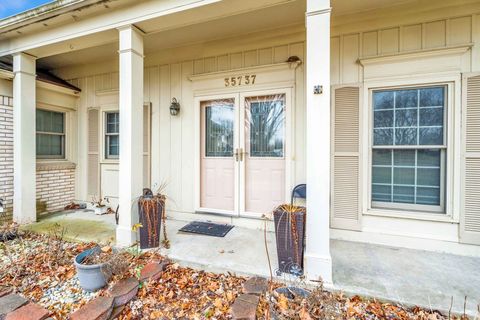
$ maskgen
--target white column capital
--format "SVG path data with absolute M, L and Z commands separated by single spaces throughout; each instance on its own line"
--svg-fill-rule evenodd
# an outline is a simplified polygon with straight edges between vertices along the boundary
M 143 46 L 143 37 L 145 33 L 134 25 L 128 25 L 117 28 L 119 32 L 119 53 L 130 52 L 137 54 L 143 58 L 144 51 Z
M 330 0 L 307 0 L 307 16 L 310 14 L 315 14 L 313 13 L 319 12 L 319 13 L 325 10 L 328 10 L 329 13 L 331 5 L 330 2 Z
M 22 52 L 17 53 L 13 54 L 13 71 L 14 75 L 18 73 L 23 73 L 29 75 L 35 76 L 36 74 L 36 57 L 29 54 Z

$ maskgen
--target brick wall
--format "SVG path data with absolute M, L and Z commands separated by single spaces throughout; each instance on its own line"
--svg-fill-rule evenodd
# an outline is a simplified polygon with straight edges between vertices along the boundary
M 11 220 L 13 209 L 13 110 L 12 97 L 0 96 L 0 198 L 4 199 L 5 212 L 0 215 L 0 224 L 5 221 Z
M 66 205 L 75 199 L 75 165 L 71 164 L 65 164 L 53 165 L 50 164 L 46 165 L 37 165 L 36 179 L 37 189 L 36 193 L 37 203 L 37 214 L 62 210 Z
M 75 165 L 70 163 L 60 163 L 56 164 L 37 164 L 36 181 L 37 214 L 62 210 L 66 204 L 74 200 L 75 196 Z M 11 97 L 0 96 L 0 198 L 4 199 L 5 213 L 0 215 L 0 224 L 4 222 L 12 220 L 13 206 L 13 102 Z

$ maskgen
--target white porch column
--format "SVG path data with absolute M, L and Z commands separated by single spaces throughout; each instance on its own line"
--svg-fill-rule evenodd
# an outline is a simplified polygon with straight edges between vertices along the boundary
M 36 122 L 35 118 L 36 102 L 36 62 L 34 57 L 24 53 L 18 53 L 13 55 L 13 71 L 14 75 L 13 84 L 13 92 L 14 158 L 14 184 L 13 217 L 14 221 L 22 224 L 36 221 Z
M 317 280 L 320 276 L 326 284 L 332 284 L 332 263 L 330 253 L 330 236 L 329 232 L 330 218 L 330 0 L 307 0 L 306 27 L 306 98 L 307 120 L 307 221 L 306 225 L 307 231 L 305 261 L 305 270 L 308 280 Z
M 119 103 L 120 123 L 119 178 L 119 223 L 117 227 L 116 238 L 117 245 L 124 247 L 135 243 L 135 233 L 131 230 L 133 225 L 138 221 L 137 197 L 142 194 L 143 182 L 143 96 L 143 33 L 134 26 L 130 25 L 119 29 Z

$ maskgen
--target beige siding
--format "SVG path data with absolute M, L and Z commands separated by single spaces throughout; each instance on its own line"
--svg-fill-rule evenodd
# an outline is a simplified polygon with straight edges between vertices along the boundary
M 472 36 L 473 16 L 470 15 L 430 21 L 426 21 L 422 23 L 406 25 L 401 25 L 384 29 L 371 30 L 350 34 L 345 34 L 332 37 L 331 42 L 331 77 L 332 85 L 353 83 L 362 81 L 361 76 L 361 67 L 358 62 L 358 58 L 392 54 L 415 51 L 440 48 L 471 43 L 473 41 Z
M 185 212 L 193 212 L 195 196 L 193 177 L 195 176 L 193 160 L 194 154 L 194 116 L 192 82 L 188 79 L 192 75 L 284 62 L 293 54 L 304 60 L 304 41 L 300 41 L 287 44 L 248 50 L 239 52 L 223 53 L 216 56 L 208 56 L 204 58 L 163 65 L 150 65 L 145 69 L 144 90 L 144 101 L 151 103 L 151 113 L 152 119 L 151 126 L 152 156 L 157 162 L 151 162 L 151 187 L 155 189 L 162 185 L 166 185 L 166 193 L 171 200 L 169 204 L 170 210 Z M 305 135 L 304 131 L 305 115 L 303 86 L 304 80 L 303 65 L 296 70 L 295 113 L 293 117 L 295 130 L 294 175 L 296 184 L 305 182 Z M 88 108 L 99 108 L 98 92 L 113 91 L 118 90 L 118 71 L 110 73 L 79 78 L 69 80 L 82 88 L 79 110 L 79 114 L 86 113 Z M 94 150 L 89 149 L 88 171 L 96 171 L 95 164 L 101 161 L 101 149 L 98 156 Z M 174 97 L 181 103 L 180 116 L 171 116 L 169 112 L 169 105 Z M 88 173 L 89 180 L 87 190 L 83 194 L 91 197 L 94 187 L 100 183 Z M 99 146 L 92 146 L 95 150 Z

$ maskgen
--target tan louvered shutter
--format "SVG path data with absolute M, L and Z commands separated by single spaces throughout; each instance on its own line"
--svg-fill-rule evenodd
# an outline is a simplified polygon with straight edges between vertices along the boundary
M 333 141 L 332 149 L 333 153 L 332 170 L 332 204 L 331 227 L 341 229 L 360 230 L 360 198 L 359 194 L 360 144 L 360 87 L 356 86 L 346 86 L 333 89 L 332 95 Z
M 147 102 L 144 106 L 143 121 L 143 183 L 144 187 L 150 188 L 151 181 L 150 176 L 150 166 L 151 144 L 151 104 Z
M 460 218 L 460 241 L 464 243 L 476 244 L 480 244 L 480 74 L 475 75 L 465 75 L 462 82 L 463 84 L 462 101 L 463 111 L 463 153 L 462 157 L 463 167 L 463 177 L 462 208 Z
M 99 158 L 100 154 L 99 145 L 99 119 L 100 113 L 98 109 L 88 109 L 88 160 L 87 175 L 88 179 L 87 186 L 87 192 L 90 199 L 94 196 L 99 197 Z

